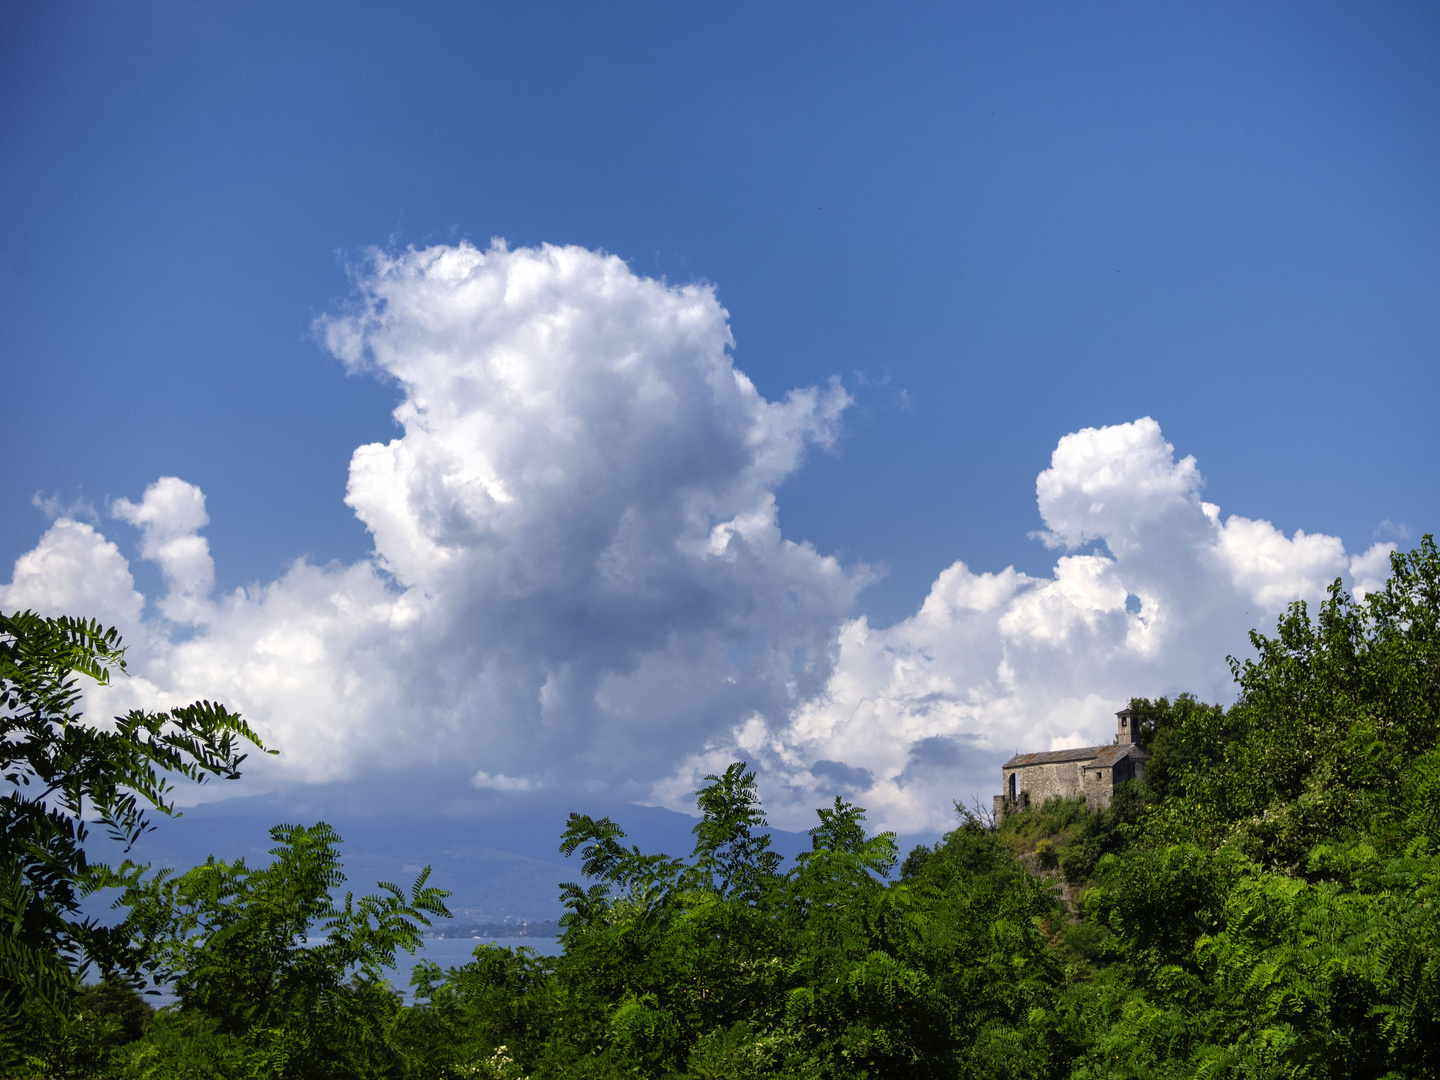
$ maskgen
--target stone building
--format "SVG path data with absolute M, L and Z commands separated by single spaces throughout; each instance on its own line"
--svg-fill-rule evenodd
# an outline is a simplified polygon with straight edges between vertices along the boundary
M 997 824 L 1008 814 L 1055 796 L 1072 797 L 1083 794 L 1091 811 L 1109 806 L 1116 785 L 1141 776 L 1148 756 L 1133 741 L 1135 717 L 1131 709 L 1127 708 L 1117 713 L 1117 733 L 1114 744 L 1016 755 L 1002 765 L 1002 794 L 994 798 L 994 813 Z

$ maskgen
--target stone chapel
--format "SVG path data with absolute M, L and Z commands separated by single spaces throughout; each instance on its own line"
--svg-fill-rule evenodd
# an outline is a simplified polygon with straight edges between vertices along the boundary
M 1093 811 L 1109 806 L 1116 785 L 1142 775 L 1148 755 L 1133 742 L 1135 715 L 1128 707 L 1117 713 L 1117 734 L 1114 742 L 1108 745 L 1015 755 L 1002 765 L 1002 794 L 994 798 L 994 817 L 997 824 L 1007 815 L 1033 804 L 1038 805 L 1053 796 L 1073 797 L 1083 793 L 1088 807 Z

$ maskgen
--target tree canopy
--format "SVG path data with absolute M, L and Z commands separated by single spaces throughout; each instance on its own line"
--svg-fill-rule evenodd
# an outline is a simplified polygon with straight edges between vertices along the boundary
M 145 945 L 119 927 L 107 928 L 81 913 L 80 899 L 101 887 L 122 885 L 133 879 L 133 867 L 115 868 L 90 858 L 86 843 L 92 824 L 98 824 L 127 851 L 147 829 L 146 807 L 172 814 L 172 775 L 200 783 L 212 776 L 234 778 L 244 760 L 243 742 L 259 747 L 259 739 L 241 717 L 206 700 L 166 712 L 131 711 L 108 728 L 88 724 L 81 719 L 82 677 L 102 686 L 126 666 L 119 633 L 92 621 L 70 617 L 44 618 L 29 611 L 0 616 L 0 774 L 6 787 L 0 797 L 0 1061 L 13 1056 L 15 1030 L 9 1022 L 25 1003 L 60 1008 L 79 988 L 78 975 L 92 964 L 107 972 L 134 973 L 145 961 Z

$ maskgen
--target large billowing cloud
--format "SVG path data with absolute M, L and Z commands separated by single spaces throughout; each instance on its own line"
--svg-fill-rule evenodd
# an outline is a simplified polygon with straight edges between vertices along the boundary
M 374 535 L 374 557 L 349 566 L 297 563 L 279 580 L 215 597 L 203 493 L 173 476 L 111 506 L 112 517 L 140 530 L 140 555 L 160 566 L 167 593 L 147 606 L 119 549 L 93 525 L 63 516 L 17 564 L 0 606 L 91 614 L 119 625 L 133 643 L 131 677 L 91 702 L 97 711 L 218 697 L 246 713 L 282 755 L 256 767 L 267 783 L 302 783 L 409 772 L 434 777 L 436 789 L 480 788 L 502 793 L 588 791 L 687 808 L 698 777 L 742 755 L 762 768 L 762 791 L 777 823 L 801 826 L 815 804 L 843 791 L 871 809 L 873 821 L 910 830 L 944 826 L 952 799 L 995 787 L 994 764 L 1013 750 L 1108 740 L 1112 712 L 1130 696 L 1188 689 L 1216 698 L 1229 693 L 1224 657 L 1292 598 L 1317 599 L 1335 575 L 1369 588 L 1385 577 L 1385 548 L 1351 558 L 1334 537 L 1281 534 L 1266 522 L 1229 517 L 1199 498 L 1203 481 L 1193 458 L 1178 460 L 1153 419 L 1064 436 L 1036 486 L 1045 542 L 1060 552 L 1049 577 L 974 572 L 959 562 L 940 574 L 919 613 L 883 631 L 850 616 L 870 574 L 780 536 L 774 492 L 812 446 L 830 446 L 849 398 L 837 384 L 767 401 L 732 363 L 727 315 L 708 286 L 674 287 L 635 275 L 620 259 L 575 248 L 478 249 L 465 245 L 375 256 L 359 276 L 352 307 L 317 324 L 328 347 L 355 370 L 372 370 L 399 383 L 401 438 L 355 450 L 346 501 Z
M 785 804 L 789 820 L 841 783 L 880 820 L 909 829 L 942 828 L 951 819 L 950 800 L 998 790 L 998 761 L 1014 752 L 1110 742 L 1117 710 L 1132 696 L 1191 691 L 1215 701 L 1233 696 L 1226 654 L 1245 651 L 1247 628 L 1266 625 L 1291 600 L 1319 601 L 1331 581 L 1342 576 L 1359 589 L 1375 589 L 1388 573 L 1388 543 L 1352 559 L 1337 538 L 1300 532 L 1288 538 L 1267 522 L 1228 517 L 1199 497 L 1203 482 L 1193 457 L 1178 460 L 1153 419 L 1132 422 L 1063 437 L 1036 485 L 1046 544 L 1063 551 L 1049 577 L 1033 578 L 1010 569 L 978 574 L 959 561 L 941 573 L 917 614 L 888 629 L 874 629 L 861 617 L 840 631 L 836 664 L 825 690 L 782 719 L 755 715 L 691 759 L 657 790 L 674 801 L 715 765 L 740 753 L 765 764 L 773 804 Z
M 140 599 L 117 548 L 89 526 L 62 519 L 23 560 L 0 602 L 114 616 L 134 642 L 135 679 L 116 694 L 141 703 L 193 696 L 220 697 L 243 710 L 282 753 L 277 766 L 295 780 L 327 780 L 375 770 L 442 767 L 499 791 L 618 787 L 638 797 L 683 754 L 752 712 L 781 716 L 823 685 L 833 635 L 871 575 L 780 537 L 774 491 L 812 445 L 830 445 L 849 398 L 837 383 L 767 401 L 732 363 L 727 315 L 708 286 L 674 287 L 633 274 L 621 259 L 576 248 L 478 249 L 464 245 L 372 257 L 350 309 L 318 324 L 327 345 L 353 369 L 373 369 L 399 383 L 401 438 L 355 450 L 346 500 L 375 537 L 374 558 L 352 566 L 295 564 L 282 579 L 214 599 L 202 492 L 175 477 L 157 481 L 138 502 L 116 501 L 113 516 L 142 529 L 141 555 L 158 563 L 169 587 L 153 622 L 139 625 Z

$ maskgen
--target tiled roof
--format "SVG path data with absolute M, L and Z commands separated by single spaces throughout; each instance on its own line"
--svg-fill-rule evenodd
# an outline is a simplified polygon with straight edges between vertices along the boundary
M 1102 749 L 1087 766 L 1098 768 L 1112 766 L 1127 756 L 1143 760 L 1148 759 L 1148 755 L 1137 746 L 1130 744 L 1114 744 Z
M 1006 762 L 1003 767 L 1007 768 L 1077 761 L 1089 761 L 1107 747 L 1091 746 L 1093 747 L 1074 748 L 1055 751 L 1018 754 Z
M 1071 762 L 1084 762 L 1099 767 L 1109 767 L 1127 755 L 1143 759 L 1149 758 L 1140 748 L 1132 744 L 1113 744 L 1102 746 L 1095 746 L 1016 755 L 1004 763 L 1003 768 L 1015 768 L 1035 765 Z

